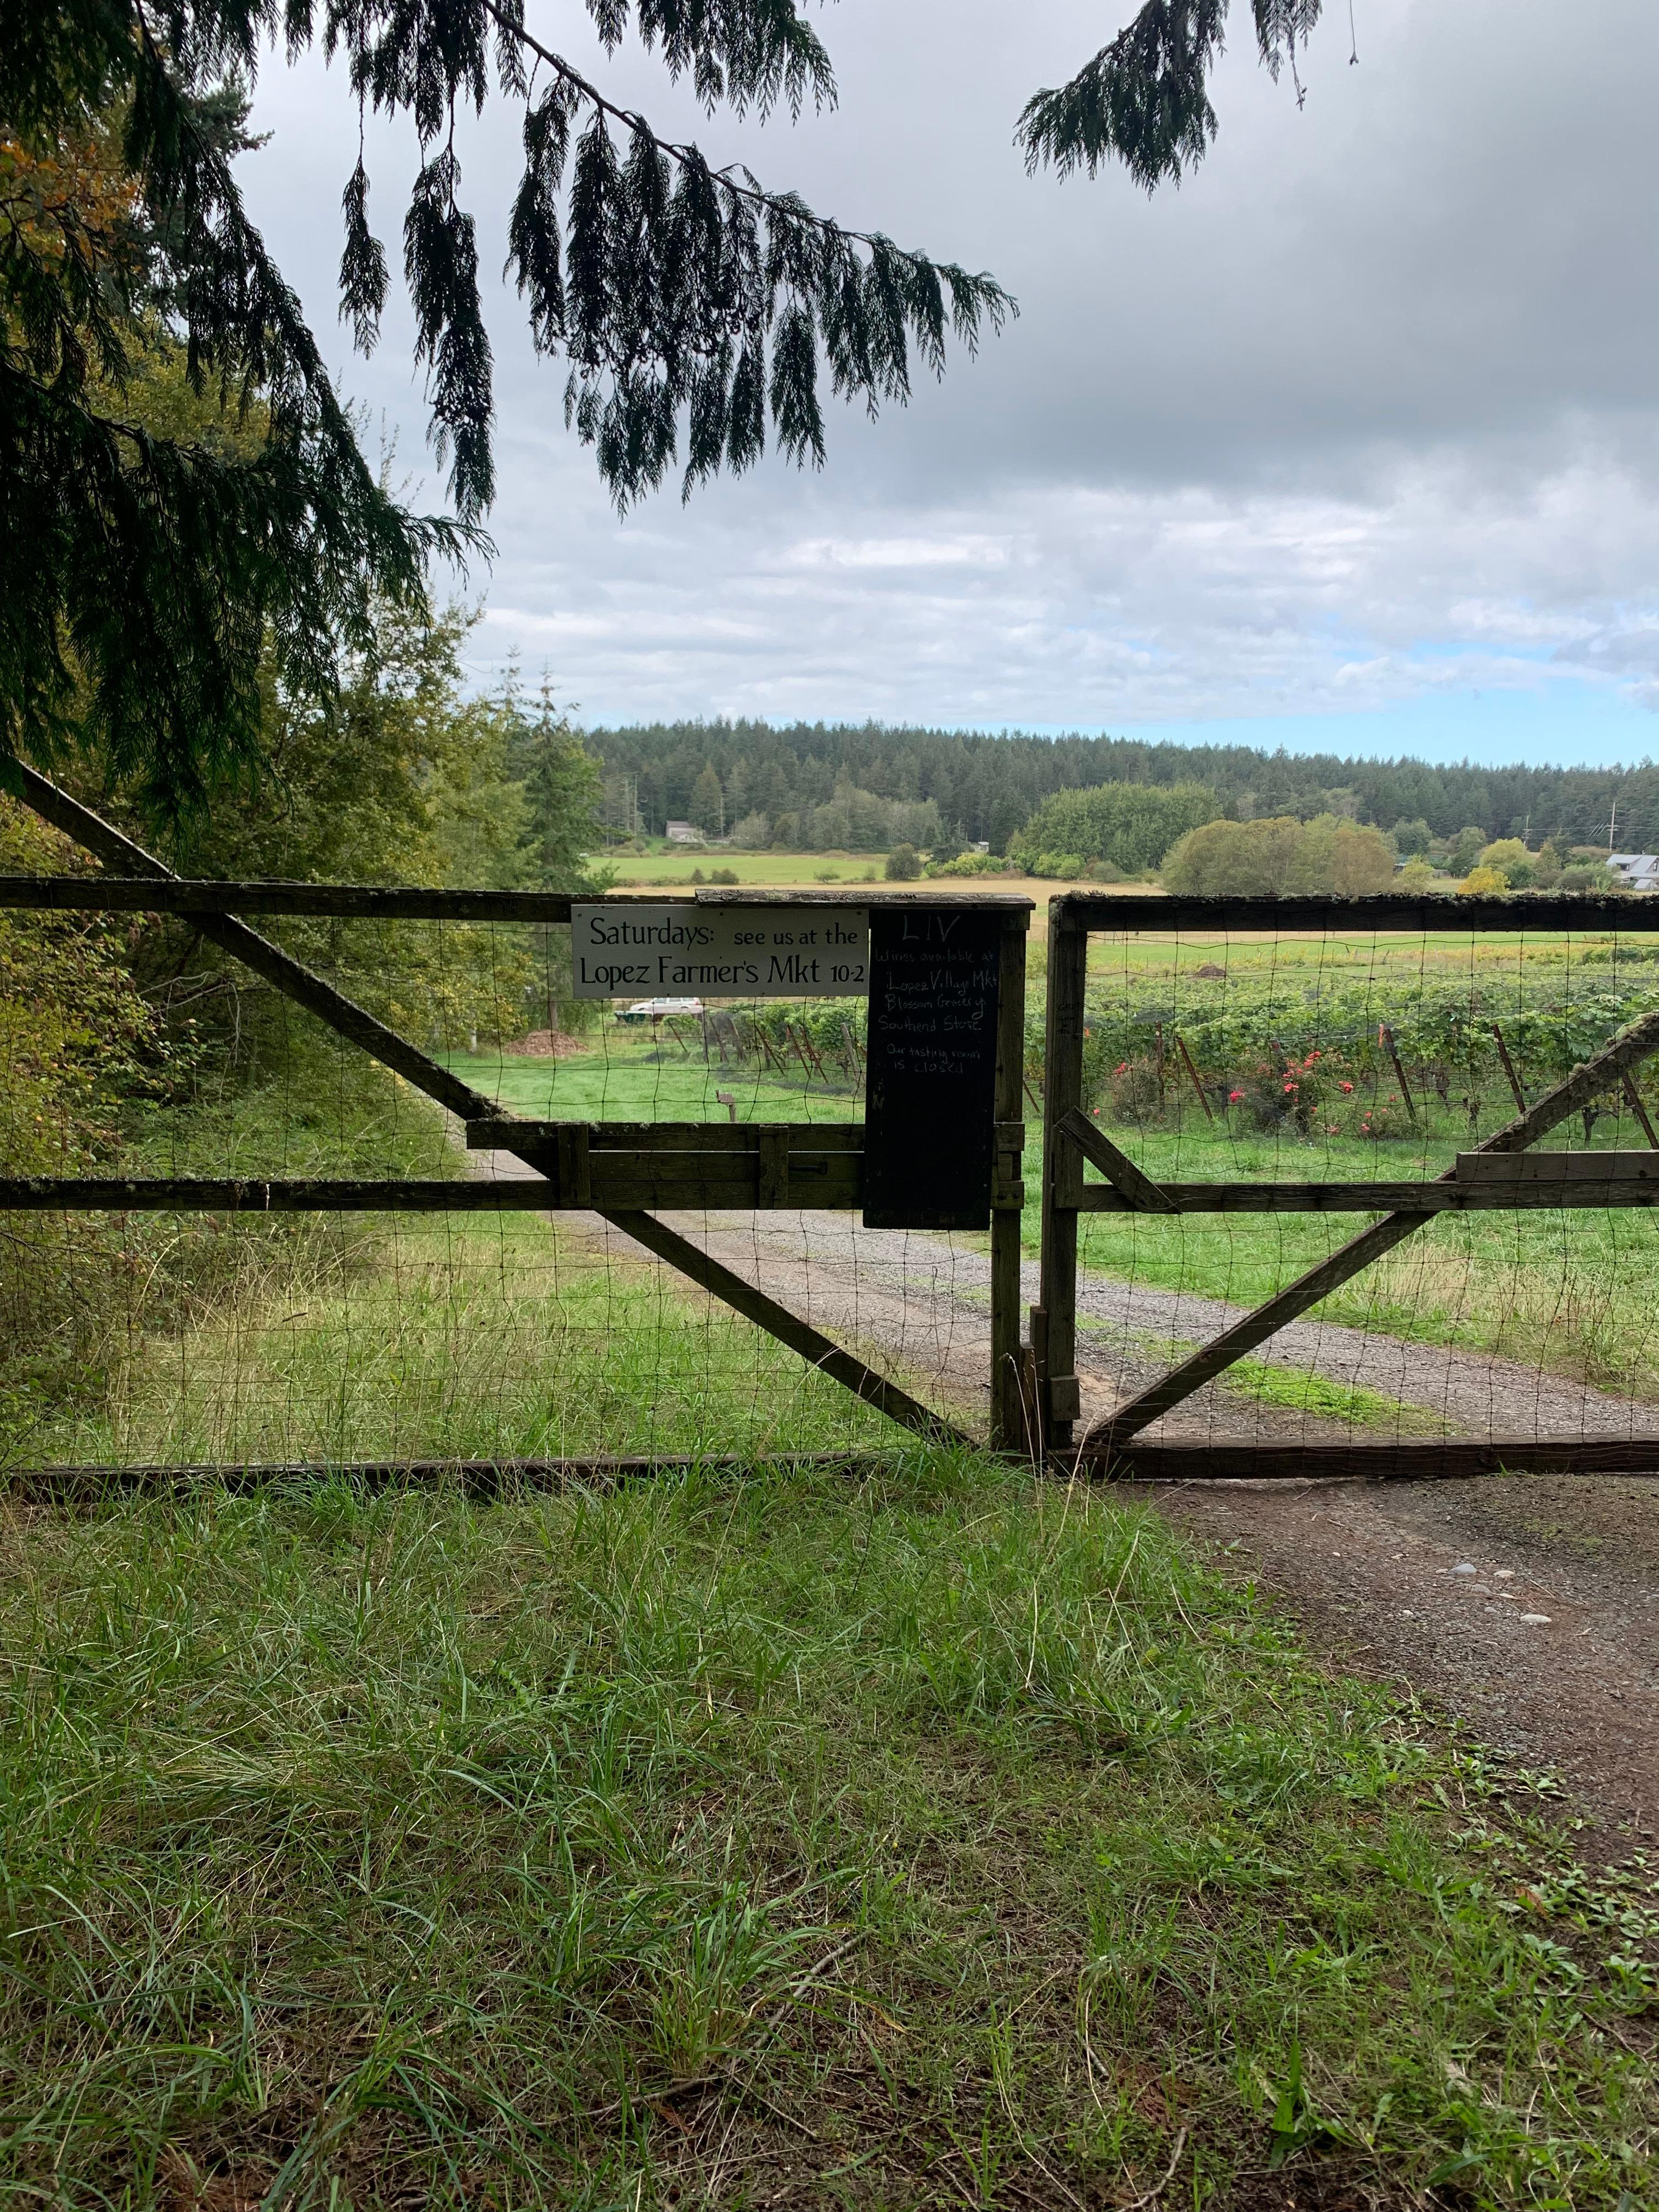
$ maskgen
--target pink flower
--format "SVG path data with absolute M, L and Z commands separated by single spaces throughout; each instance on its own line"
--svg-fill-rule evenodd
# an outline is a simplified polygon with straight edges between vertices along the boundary
M 1236 1103 L 1241 1102 L 1245 1095 L 1241 1090 L 1236 1089 L 1229 1092 L 1229 1103 Z
M 1293 1080 L 1285 1084 L 1284 1090 L 1287 1095 L 1297 1092 L 1299 1087 Z
M 1127 1060 L 1119 1064 L 1115 1072 L 1115 1074 L 1120 1076 L 1127 1072 L 1128 1063 Z
M 1354 1086 L 1352 1082 L 1344 1080 L 1340 1085 L 1340 1090 L 1346 1094 L 1352 1094 Z

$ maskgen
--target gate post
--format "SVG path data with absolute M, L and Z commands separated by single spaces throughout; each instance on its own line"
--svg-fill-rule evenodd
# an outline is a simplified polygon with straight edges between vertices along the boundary
M 1029 914 L 1006 915 L 1000 939 L 994 1104 L 995 1135 L 991 1236 L 991 1358 L 990 1444 L 994 1452 L 1029 1453 L 1036 1441 L 1030 1434 L 1021 1372 L 1021 1273 L 1023 1206 L 1024 1091 L 1026 950 Z
M 1083 1179 L 1083 1162 L 1076 1146 L 1060 1136 L 1059 1126 L 1071 1110 L 1082 1110 L 1085 990 L 1088 934 L 1086 927 L 1072 915 L 1070 897 L 1060 893 L 1051 899 L 1048 912 L 1047 1008 L 1043 1096 L 1043 1143 L 1040 1304 L 1031 1315 L 1037 1398 L 1044 1449 L 1069 1448 L 1081 1407 L 1075 1359 L 1078 1212 Z

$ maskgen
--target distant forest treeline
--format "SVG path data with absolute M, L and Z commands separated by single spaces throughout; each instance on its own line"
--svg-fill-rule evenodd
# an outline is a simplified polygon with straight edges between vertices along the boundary
M 979 734 L 882 726 L 793 725 L 723 720 L 594 729 L 586 739 L 610 779 L 635 778 L 641 829 L 659 836 L 671 817 L 698 821 L 708 829 L 714 799 L 726 833 L 745 818 L 763 815 L 774 828 L 799 831 L 805 810 L 829 807 L 858 792 L 912 805 L 932 801 L 946 831 L 1001 853 L 1042 799 L 1059 791 L 1120 782 L 1164 785 L 1196 781 L 1216 791 L 1228 814 L 1244 818 L 1338 812 L 1387 830 L 1401 821 L 1425 820 L 1437 837 L 1478 826 L 1489 839 L 1525 836 L 1530 843 L 1605 844 L 1615 799 L 1620 849 L 1659 848 L 1659 764 L 1627 769 L 1489 768 L 1279 752 L 1238 745 L 1201 746 L 1127 738 Z

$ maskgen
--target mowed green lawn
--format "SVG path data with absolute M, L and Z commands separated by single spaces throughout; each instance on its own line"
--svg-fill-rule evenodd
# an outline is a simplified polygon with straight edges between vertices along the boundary
M 1630 1209 L 1446 1216 L 1362 1273 L 1317 1309 L 1328 1318 L 1405 1339 L 1494 1352 L 1608 1388 L 1659 1397 L 1659 1310 L 1630 1289 L 1659 1272 L 1659 1224 L 1648 1212 Z M 704 1068 L 698 1046 L 689 1057 L 608 1022 L 594 1050 L 562 1061 L 469 1056 L 453 1063 L 467 1079 L 523 1115 L 583 1120 L 726 1121 L 725 1091 L 741 1121 L 845 1121 L 862 1115 L 861 1097 L 817 1083 L 789 1085 L 749 1067 Z M 1111 1214 L 1084 1217 L 1079 1249 L 1084 1266 L 1117 1279 L 1253 1306 L 1320 1261 L 1375 1218 L 1364 1214 L 1230 1214 L 1157 1218 Z M 1183 1105 L 1181 1129 L 1145 1130 L 1106 1123 L 1111 1138 L 1156 1177 L 1192 1182 L 1413 1180 L 1438 1174 L 1474 1139 L 1462 1117 L 1432 1110 L 1419 1137 L 1373 1144 L 1346 1136 L 1237 1135 L 1204 1121 L 1195 1098 Z M 1041 1136 L 1029 1106 L 1024 1244 L 1033 1256 L 1039 1247 Z M 1592 1147 L 1607 1149 L 1641 1141 L 1628 1120 L 1598 1123 Z M 1577 1121 L 1551 1144 L 1583 1146 Z M 1481 1126 L 1486 1134 L 1501 1117 L 1495 1109 Z
M 1659 1399 L 1659 1312 L 1644 1288 L 1659 1279 L 1659 1224 L 1648 1210 L 1631 1208 L 1444 1215 L 1314 1308 L 1314 1315 L 1407 1340 L 1449 1344 L 1499 1354 L 1613 1389 Z M 1231 1214 L 1165 1217 L 1099 1214 L 1082 1218 L 1079 1249 L 1085 1267 L 1118 1279 L 1254 1307 L 1320 1262 L 1377 1216 L 1363 1214 Z M 1133 1147 L 1151 1174 L 1194 1180 L 1340 1180 L 1421 1176 L 1418 1153 L 1395 1162 L 1383 1148 L 1332 1146 L 1301 1161 L 1280 1149 L 1149 1135 Z M 1037 1249 L 1039 1223 L 1028 1206 L 1024 1232 L 1028 1250 Z M 1035 1148 L 1027 1153 L 1028 1182 L 1041 1173 Z
M 1623 936 L 1526 936 L 1523 931 L 1461 931 L 1455 927 L 1381 937 L 1372 930 L 1350 936 L 1287 927 L 1269 936 L 1262 931 L 1139 931 L 1129 937 L 1095 930 L 1087 941 L 1090 988 L 1146 996 L 1179 982 L 1188 1006 L 1206 992 L 1196 972 L 1202 967 L 1224 968 L 1224 977 L 1212 980 L 1218 1006 L 1231 984 L 1283 984 L 1288 1000 L 1373 979 L 1382 996 L 1382 1018 L 1387 1018 L 1387 993 L 1425 984 L 1467 984 L 1488 998 L 1538 998 L 1606 986 L 1611 973 L 1659 974 L 1645 954 L 1659 942 L 1659 928 L 1626 930 Z
M 325 1479 L 235 1498 L 210 1486 L 70 1511 L 13 1504 L 0 1553 L 0 1769 L 6 1808 L 0 1977 L 0 2184 L 9 2203 L 150 2212 L 369 2206 L 1041 2205 L 1557 2207 L 1627 2212 L 1656 2201 L 1655 1911 L 1649 1875 L 1589 1881 L 1542 1825 L 1548 1786 L 1458 1750 L 1376 1683 L 1328 1679 L 1256 1597 L 1201 1569 L 1151 1515 L 976 1461 L 896 1451 L 862 1473 L 698 1474 L 480 1505 L 441 1486 L 375 1495 Z
M 1646 1209 L 1581 1209 L 1444 1214 L 1314 1308 L 1315 1316 L 1413 1341 L 1442 1343 L 1497 1353 L 1609 1389 L 1659 1399 L 1659 1310 L 1635 1289 L 1659 1277 L 1659 1221 Z M 1435 1177 L 1511 1115 L 1507 1097 L 1492 1099 L 1477 1129 L 1429 1097 L 1419 1102 L 1420 1124 L 1387 1141 L 1365 1141 L 1349 1133 L 1249 1133 L 1242 1121 L 1207 1121 L 1176 1064 L 1168 1085 L 1180 1126 L 1146 1129 L 1113 1121 L 1108 1106 L 1099 1124 L 1109 1139 L 1157 1180 L 1192 1183 L 1414 1182 Z M 1233 1213 L 1153 1216 L 1103 1212 L 1080 1218 L 1079 1253 L 1085 1267 L 1116 1279 L 1254 1307 L 1314 1267 L 1378 1217 L 1373 1213 Z M 1588 1146 L 1577 1115 L 1545 1140 L 1545 1149 L 1611 1151 L 1645 1146 L 1634 1118 L 1624 1111 L 1598 1120 Z M 1034 1126 L 1024 1160 L 1028 1203 L 1022 1231 L 1028 1252 L 1039 1249 L 1040 1147 Z
M 729 870 L 738 877 L 738 888 L 775 890 L 782 898 L 795 891 L 841 890 L 852 903 L 860 891 L 948 893 L 970 900 L 989 893 L 1026 896 L 1035 902 L 1034 930 L 1045 926 L 1048 899 L 1059 884 L 1014 874 L 888 882 L 884 874 L 884 854 L 738 853 L 706 849 L 647 855 L 593 856 L 594 864 L 615 868 L 618 891 L 695 890 L 692 875 L 699 872 L 706 884 L 714 869 Z
M 1444 1216 L 1316 1308 L 1322 1316 L 1407 1339 L 1493 1351 L 1607 1388 L 1659 1398 L 1659 1340 L 1653 1301 L 1639 1292 L 1659 1266 L 1659 1225 L 1643 1210 L 1582 1210 Z M 1378 1020 L 1389 1018 L 1419 986 L 1468 988 L 1489 1013 L 1572 1002 L 1632 974 L 1644 983 L 1659 972 L 1643 955 L 1656 942 L 1651 932 L 1566 939 L 1496 933 L 1446 931 L 1390 938 L 1297 934 L 1090 939 L 1091 1002 L 1171 1011 L 1169 1029 L 1177 1034 L 1182 1012 L 1224 1011 L 1230 990 L 1259 1002 L 1265 984 L 1292 1018 L 1326 994 L 1370 988 Z M 1501 1071 L 1489 1066 L 1475 1086 L 1484 1094 L 1477 1122 L 1419 1085 L 1417 1127 L 1391 1104 L 1392 1136 L 1368 1142 L 1347 1128 L 1255 1134 L 1207 1120 L 1172 1047 L 1165 1127 L 1145 1129 L 1114 1119 L 1109 1099 L 1098 1100 L 1106 1133 L 1156 1177 L 1191 1182 L 1403 1180 L 1437 1176 L 1514 1112 Z M 1196 1215 L 1165 1219 L 1112 1215 L 1085 1217 L 1079 1242 L 1084 1265 L 1115 1278 L 1253 1306 L 1320 1261 L 1366 1224 L 1367 1215 Z M 1647 1138 L 1624 1108 L 1599 1120 L 1588 1139 L 1576 1115 L 1544 1141 L 1547 1149 L 1644 1148 Z M 1037 1225 L 1027 1214 L 1026 1240 L 1034 1250 Z M 1034 1152 L 1028 1152 L 1028 1188 L 1038 1174 Z

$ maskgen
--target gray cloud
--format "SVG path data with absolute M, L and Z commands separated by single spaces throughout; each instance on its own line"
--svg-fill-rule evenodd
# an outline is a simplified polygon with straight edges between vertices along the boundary
M 1066 0 L 1036 16 L 980 0 L 915 0 L 905 9 L 838 9 L 823 21 L 843 85 L 841 112 L 790 128 L 704 121 L 637 56 L 621 66 L 622 96 L 842 216 L 995 270 L 1021 298 L 1019 323 L 880 423 L 832 418 L 830 471 L 805 480 L 775 462 L 684 507 L 670 491 L 618 525 L 562 422 L 562 377 L 531 355 L 509 294 L 496 301 L 502 490 L 482 660 L 514 644 L 601 714 L 732 711 L 1094 724 L 1371 711 L 1401 700 L 1489 688 L 1557 697 L 1659 698 L 1659 526 L 1655 517 L 1659 293 L 1650 240 L 1658 155 L 1646 112 L 1659 59 L 1659 15 L 1645 0 L 1583 0 L 1571 11 L 1515 7 L 1512 0 L 1357 0 L 1362 66 L 1348 68 L 1346 9 L 1335 9 L 1308 60 L 1303 111 L 1237 39 L 1218 87 L 1221 141 L 1187 186 L 1150 203 L 1124 181 L 1026 180 L 1011 134 L 1024 94 L 1074 68 L 1115 20 Z M 277 137 L 246 168 L 255 207 L 321 327 L 331 327 L 338 198 L 356 135 L 343 81 L 315 66 L 267 73 L 255 113 Z M 498 265 L 517 138 L 499 112 L 462 141 L 487 266 Z M 422 415 L 395 319 L 374 362 L 346 367 L 347 384 L 398 430 L 403 461 L 419 462 Z M 375 136 L 384 213 L 413 171 L 412 144 Z

